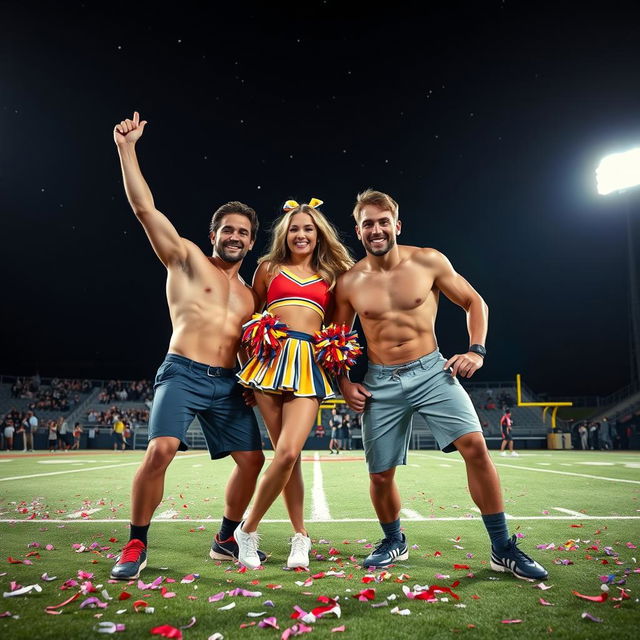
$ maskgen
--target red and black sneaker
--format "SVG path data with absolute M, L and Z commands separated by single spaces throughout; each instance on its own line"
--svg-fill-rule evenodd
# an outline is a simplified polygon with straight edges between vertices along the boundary
M 232 561 L 237 561 L 238 555 L 238 545 L 234 537 L 232 536 L 224 540 L 220 539 L 218 534 L 216 534 L 213 541 L 209 555 L 213 560 Z M 258 555 L 262 564 L 266 561 L 267 555 L 258 549 Z
M 118 580 L 128 580 L 138 578 L 141 571 L 147 566 L 147 557 L 146 546 L 141 540 L 135 539 L 131 539 L 124 547 L 120 556 L 111 571 L 111 578 Z

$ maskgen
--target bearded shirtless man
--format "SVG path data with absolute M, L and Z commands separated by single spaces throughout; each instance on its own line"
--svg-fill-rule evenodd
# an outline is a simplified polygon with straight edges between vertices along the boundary
M 353 214 L 356 222 L 356 232 L 368 255 L 339 279 L 336 290 L 336 323 L 353 323 L 355 313 L 359 316 L 367 342 L 369 365 L 364 384 L 353 383 L 343 376 L 339 381 L 342 394 L 351 408 L 358 412 L 363 411 L 363 442 L 370 475 L 370 495 L 384 534 L 384 539 L 364 561 L 364 566 L 383 567 L 408 557 L 408 545 L 400 527 L 400 495 L 394 478 L 397 465 L 405 464 L 410 441 L 412 414 L 417 411 L 426 421 L 443 452 L 459 451 L 465 461 L 470 493 L 480 511 L 491 540 L 491 568 L 497 571 L 510 571 L 519 578 L 542 580 L 548 573 L 516 546 L 516 536 L 509 537 L 498 475 L 488 452 L 477 416 L 469 397 L 456 377 L 470 377 L 483 365 L 489 308 L 471 285 L 455 271 L 447 258 L 435 249 L 396 245 L 396 238 L 401 229 L 397 203 L 387 194 L 368 190 L 358 196 Z M 470 346 L 468 352 L 446 359 L 439 353 L 434 328 L 440 292 L 466 311 Z
M 254 244 L 258 223 L 255 210 L 239 202 L 228 202 L 215 212 L 210 225 L 211 257 L 204 254 L 196 244 L 180 236 L 168 218 L 155 208 L 154 200 L 138 164 L 135 147 L 146 125 L 135 111 L 133 119 L 124 120 L 115 126 L 113 135 L 119 153 L 125 188 L 130 205 L 143 227 L 156 254 L 167 270 L 167 297 L 173 329 L 167 356 L 158 370 L 155 380 L 155 395 L 149 423 L 149 444 L 144 458 L 133 480 L 130 537 L 111 573 L 111 578 L 126 580 L 136 578 L 147 563 L 147 533 L 152 516 L 163 496 L 165 472 L 178 450 L 187 450 L 186 432 L 197 414 L 212 460 L 231 455 L 236 464 L 227 484 L 222 528 L 213 541 L 210 556 L 217 559 L 234 559 L 238 551 L 232 532 L 239 524 L 253 494 L 258 476 L 264 462 L 258 426 L 252 410 L 244 402 L 242 389 L 236 382 L 234 368 L 241 338 L 242 324 L 251 317 L 255 306 L 252 290 L 240 277 L 238 272 L 244 257 Z

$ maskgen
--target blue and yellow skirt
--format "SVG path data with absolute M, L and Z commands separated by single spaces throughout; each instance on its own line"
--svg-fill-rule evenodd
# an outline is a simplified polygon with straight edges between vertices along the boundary
M 282 347 L 277 355 L 269 361 L 261 361 L 255 356 L 250 358 L 236 375 L 241 385 L 270 393 L 292 392 L 297 397 L 317 397 L 321 399 L 331 398 L 335 395 L 327 374 L 323 367 L 315 361 L 312 335 L 287 329 L 287 338 L 283 340 Z

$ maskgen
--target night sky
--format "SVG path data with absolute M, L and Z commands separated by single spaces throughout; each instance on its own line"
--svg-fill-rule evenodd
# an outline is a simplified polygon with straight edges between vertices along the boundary
M 136 149 L 157 205 L 184 235 L 209 252 L 208 227 L 212 211 L 228 200 L 240 199 L 258 210 L 263 231 L 240 271 L 249 281 L 267 238 L 266 232 L 286 198 L 325 200 L 322 210 L 335 222 L 358 258 L 363 256 L 350 216 L 356 192 L 371 187 L 390 193 L 400 204 L 404 243 L 439 248 L 486 299 L 491 311 L 487 361 L 477 380 L 506 380 L 521 372 L 529 387 L 555 396 L 610 393 L 629 381 L 626 214 L 629 205 L 640 229 L 640 192 L 604 197 L 596 195 L 594 171 L 602 155 L 640 145 L 640 11 L 631 3 L 598 3 L 482 1 L 441 3 L 435 10 L 402 3 L 361 4 L 329 0 L 292 3 L 225 3 L 226 9 L 180 1 L 170 11 L 144 4 L 0 2 L 0 218 L 2 293 L 0 373 L 132 378 L 151 377 L 164 356 L 171 330 L 164 292 L 165 272 L 126 202 L 112 133 L 113 125 L 137 109 L 149 123 Z M 444 355 L 467 350 L 464 312 L 443 299 L 436 329 Z

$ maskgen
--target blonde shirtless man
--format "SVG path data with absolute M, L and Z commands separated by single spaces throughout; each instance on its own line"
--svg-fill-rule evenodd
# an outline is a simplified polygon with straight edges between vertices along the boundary
M 401 230 L 397 203 L 389 195 L 368 189 L 358 196 L 354 211 L 357 235 L 368 254 L 339 279 L 336 290 L 336 323 L 352 323 L 357 312 L 366 338 L 369 362 L 364 384 L 352 383 L 346 376 L 339 379 L 341 392 L 351 409 L 363 412 L 363 441 L 370 477 L 370 495 L 384 534 L 383 540 L 364 561 L 364 566 L 384 567 L 408 558 L 408 545 L 400 527 L 400 495 L 394 478 L 396 467 L 405 464 L 410 441 L 412 416 L 416 411 L 425 419 L 442 452 L 459 451 L 465 461 L 470 493 L 480 511 L 491 540 L 491 568 L 497 571 L 509 571 L 519 578 L 542 580 L 548 573 L 516 546 L 516 536 L 509 537 L 498 475 L 488 452 L 477 416 L 469 397 L 458 381 L 458 376 L 469 378 L 483 365 L 488 321 L 488 307 L 471 285 L 455 271 L 447 258 L 436 249 L 397 245 L 396 239 Z M 434 328 L 440 292 L 466 311 L 470 346 L 467 352 L 446 359 L 439 353 Z
M 235 559 L 238 550 L 232 533 L 239 524 L 253 494 L 258 476 L 264 462 L 258 426 L 252 409 L 244 403 L 242 388 L 237 385 L 234 368 L 241 338 L 242 324 L 251 317 L 255 306 L 252 290 L 237 273 L 244 257 L 254 244 L 258 223 L 255 210 L 239 202 L 230 202 L 220 207 L 212 217 L 209 236 L 213 249 L 212 256 L 206 256 L 196 244 L 180 236 L 168 218 L 156 209 L 151 192 L 140 170 L 135 149 L 146 125 L 135 111 L 132 119 L 126 119 L 115 126 L 113 134 L 119 155 L 127 197 L 156 254 L 167 270 L 167 297 L 173 329 L 167 355 L 157 372 L 154 385 L 155 395 L 149 422 L 149 444 L 144 458 L 133 480 L 130 537 L 111 573 L 111 578 L 126 580 L 136 578 L 147 563 L 147 534 L 152 515 L 163 497 L 165 472 L 178 450 L 187 450 L 186 432 L 196 415 L 199 419 L 211 458 L 216 459 L 231 455 L 236 464 L 226 487 L 224 516 L 220 532 L 214 538 L 209 556 L 218 559 Z

